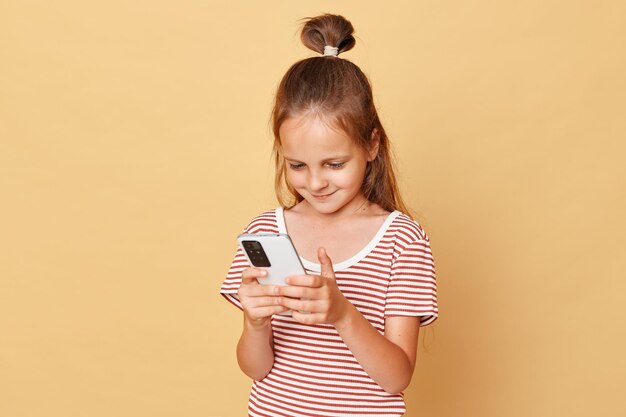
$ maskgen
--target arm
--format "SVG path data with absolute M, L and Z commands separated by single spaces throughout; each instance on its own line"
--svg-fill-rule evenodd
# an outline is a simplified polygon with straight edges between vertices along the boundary
M 400 393 L 409 385 L 414 371 L 416 357 L 419 326 L 418 317 L 391 317 L 386 319 L 385 326 L 385 334 L 381 335 L 351 303 L 350 310 L 335 326 L 343 340 L 367 373 L 375 381 L 388 393 Z
M 240 368 L 246 375 L 255 380 L 261 380 L 268 374 L 273 365 L 274 359 L 271 323 L 261 326 L 256 326 L 244 318 L 243 330 L 237 346 L 237 360 Z
M 244 311 L 243 330 L 237 346 L 237 359 L 240 369 L 252 379 L 261 380 L 269 373 L 274 363 L 273 338 L 271 323 L 271 315 L 288 310 L 280 305 L 280 298 L 275 295 L 279 292 L 277 287 L 258 284 L 257 278 L 265 275 L 266 271 L 254 268 L 248 268 L 242 272 L 242 283 L 239 289 L 238 294 Z
M 380 334 L 365 318 L 343 295 L 336 284 L 331 262 L 324 250 L 320 248 L 318 255 L 322 269 L 321 276 L 310 275 L 290 277 L 288 281 L 290 287 L 280 287 L 281 304 L 293 311 L 293 319 L 308 324 L 327 323 L 333 325 L 364 370 L 388 393 L 399 393 L 408 386 L 413 373 L 417 348 L 418 317 L 387 317 L 384 335 Z M 306 311 L 311 312 L 305 314 L 298 311 Z

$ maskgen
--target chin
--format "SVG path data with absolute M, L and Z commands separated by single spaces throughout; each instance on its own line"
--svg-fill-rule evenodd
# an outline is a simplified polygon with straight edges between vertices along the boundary
M 331 214 L 339 210 L 336 203 L 319 201 L 313 198 L 305 198 L 309 206 L 313 208 L 318 212 L 324 214 Z
M 311 201 L 309 200 L 308 202 L 310 206 L 314 208 L 317 212 L 321 214 L 330 215 L 339 212 L 345 205 L 334 202 L 327 202 Z

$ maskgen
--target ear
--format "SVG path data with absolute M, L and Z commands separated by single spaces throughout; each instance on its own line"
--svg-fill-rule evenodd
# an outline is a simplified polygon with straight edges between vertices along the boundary
M 379 150 L 380 140 L 380 133 L 378 129 L 374 128 L 371 135 L 370 146 L 370 148 L 368 152 L 368 162 L 370 162 L 374 160 L 377 156 Z

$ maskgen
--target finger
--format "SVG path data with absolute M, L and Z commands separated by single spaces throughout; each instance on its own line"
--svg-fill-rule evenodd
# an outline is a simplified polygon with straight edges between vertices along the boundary
M 292 313 L 292 318 L 298 322 L 304 324 L 310 324 L 308 325 L 317 324 L 321 324 L 325 323 L 324 315 L 320 313 L 312 313 L 293 310 Z
M 255 319 L 260 319 L 272 316 L 273 315 L 282 313 L 289 310 L 283 306 L 267 306 L 265 307 L 260 307 L 248 312 L 248 317 Z
M 281 301 L 281 297 L 271 296 L 266 296 L 264 297 L 251 297 L 246 299 L 244 304 L 246 308 L 251 309 L 257 309 L 266 307 L 277 306 L 283 306 Z
M 242 283 L 247 285 L 252 284 L 258 283 L 257 278 L 261 278 L 267 276 L 267 271 L 263 269 L 257 268 L 246 268 L 242 273 Z
M 295 275 L 293 276 L 287 277 L 286 281 L 289 286 L 317 287 L 321 287 L 324 283 L 325 278 L 315 275 Z
M 326 252 L 325 248 L 321 247 L 318 250 L 318 259 L 320 263 L 321 269 L 321 276 L 328 278 L 335 279 L 335 276 L 331 259 L 329 257 Z
M 311 300 L 307 300 L 297 299 L 285 297 L 281 297 L 281 302 L 283 306 L 289 309 L 294 311 L 307 312 L 318 312 L 320 309 L 318 302 Z
M 275 286 L 263 285 L 242 285 L 239 289 L 238 293 L 240 297 L 256 297 L 274 295 L 279 295 L 279 287 Z
M 277 293 L 283 296 L 294 298 L 302 298 L 315 299 L 316 297 L 314 289 L 306 286 L 296 286 L 291 285 L 285 286 L 277 287 Z

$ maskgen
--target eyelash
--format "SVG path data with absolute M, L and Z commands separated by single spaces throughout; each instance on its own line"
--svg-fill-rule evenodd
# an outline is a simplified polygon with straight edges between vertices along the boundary
M 340 169 L 344 166 L 344 162 L 339 162 L 337 163 L 328 163 L 328 166 L 332 169 Z
M 339 162 L 337 163 L 327 163 L 328 166 L 332 169 L 340 169 L 344 166 L 345 162 Z M 304 164 L 293 164 L 289 164 L 290 169 L 297 170 L 301 169 L 306 165 Z

